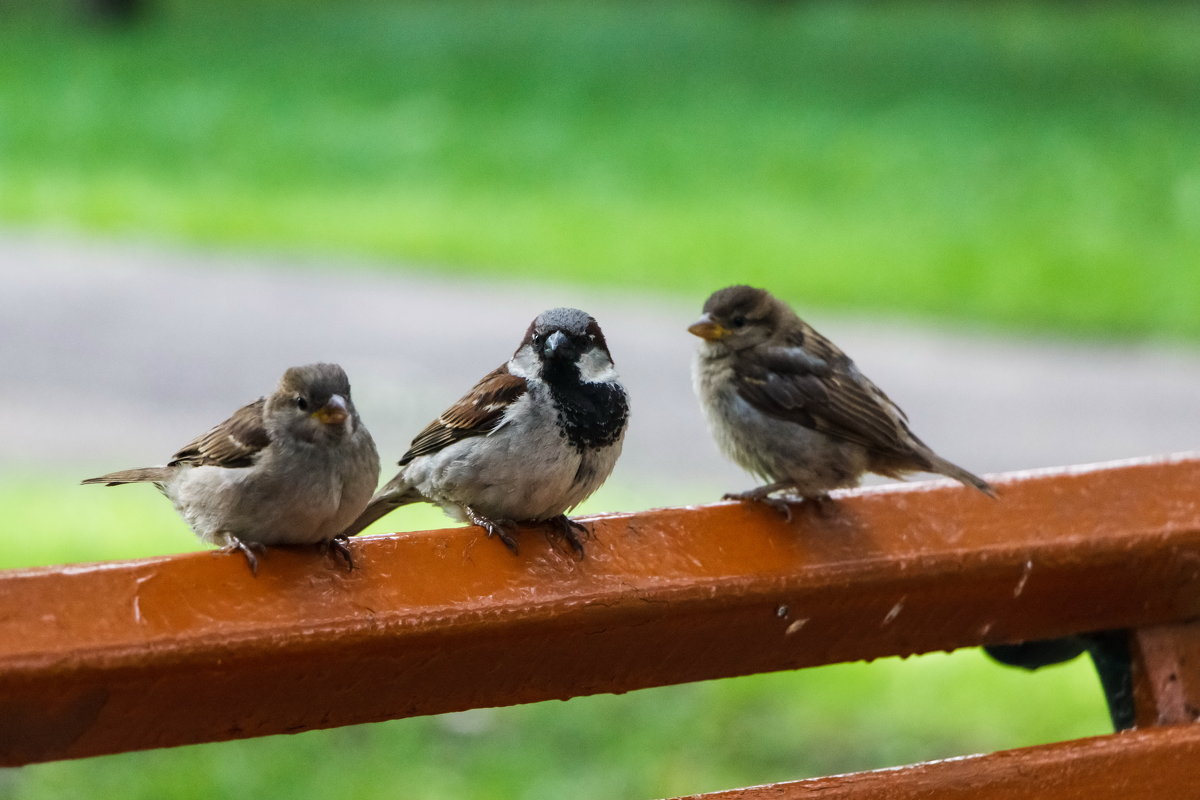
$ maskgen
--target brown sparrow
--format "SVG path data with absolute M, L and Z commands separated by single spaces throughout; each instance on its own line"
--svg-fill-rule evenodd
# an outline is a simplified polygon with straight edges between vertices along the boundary
M 564 515 L 600 487 L 612 470 L 621 451 L 629 411 L 627 395 L 617 375 L 603 334 L 593 317 L 575 308 L 556 308 L 543 312 L 533 321 L 511 359 L 481 379 L 472 390 L 419 433 L 399 463 L 401 471 L 379 491 L 345 534 L 353 535 L 395 508 L 417 502 L 435 503 L 453 518 L 481 526 L 516 553 L 518 548 L 511 529 L 519 522 L 550 522 L 578 554 L 584 554 L 580 536 L 587 529 Z
M 995 497 L 988 482 L 937 455 L 910 430 L 904 412 L 858 369 L 850 358 L 767 291 L 746 286 L 732 286 L 713 293 L 705 303 L 702 316 L 687 329 L 703 340 L 694 363 L 694 386 L 719 448 L 738 465 L 770 482 L 763 486 L 725 498 L 769 503 L 790 518 L 788 503 L 770 495 L 784 490 L 822 504 L 832 489 L 856 485 L 866 471 L 896 478 L 913 471 L 938 472 Z
M 86 484 L 154 483 L 169 499 L 201 540 L 243 552 L 253 573 L 257 571 L 257 559 L 252 548 L 265 545 L 332 544 L 352 567 L 352 557 L 339 533 L 363 510 L 378 480 L 380 465 L 374 442 L 351 402 L 349 380 L 337 364 L 315 364 L 287 369 L 274 393 L 239 409 L 231 417 L 181 448 L 165 466 L 129 469 L 82 481 Z

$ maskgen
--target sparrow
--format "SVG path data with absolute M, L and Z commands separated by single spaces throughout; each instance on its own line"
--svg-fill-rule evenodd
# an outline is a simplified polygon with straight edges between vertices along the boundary
M 427 502 L 441 507 L 451 518 L 481 526 L 490 537 L 497 536 L 515 555 L 519 550 L 513 529 L 519 523 L 548 522 L 581 558 L 588 529 L 565 515 L 600 487 L 611 472 L 621 451 L 629 413 L 628 396 L 618 377 L 605 337 L 595 319 L 577 308 L 553 308 L 534 319 L 511 359 L 482 378 L 471 390 L 418 434 L 399 462 L 400 472 L 377 492 L 361 515 L 344 532 L 352 536 L 385 514 L 408 503 Z
M 771 494 L 788 490 L 822 508 L 831 489 L 856 485 L 866 471 L 894 478 L 915 471 L 940 473 L 994 497 L 994 491 L 986 481 L 936 454 L 910 430 L 905 413 L 857 368 L 844 352 L 798 317 L 791 308 L 764 290 L 738 284 L 713 293 L 704 304 L 702 316 L 687 329 L 702 340 L 693 364 L 693 385 L 719 449 L 734 462 L 769 483 L 749 491 L 724 495 L 726 499 L 762 502 L 774 507 L 790 519 L 788 502 Z
M 163 492 L 201 540 L 244 554 L 252 573 L 257 574 L 256 548 L 271 545 L 321 544 L 333 547 L 352 569 L 354 560 L 340 532 L 362 511 L 377 484 L 381 465 L 375 444 L 353 405 L 347 374 L 336 364 L 321 363 L 287 369 L 273 394 L 241 407 L 228 419 L 182 447 L 166 465 L 124 470 L 84 480 L 83 484 L 153 483 Z

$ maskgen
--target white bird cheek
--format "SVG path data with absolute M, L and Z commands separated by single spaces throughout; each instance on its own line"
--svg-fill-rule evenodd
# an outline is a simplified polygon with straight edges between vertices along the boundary
M 508 369 L 510 373 L 518 377 L 531 378 L 540 376 L 541 366 L 539 359 L 531 346 L 527 344 L 520 347 L 508 363 Z
M 617 374 L 613 363 L 604 351 L 598 348 L 593 348 L 582 354 L 579 360 L 579 368 L 581 381 L 591 383 L 603 383 L 617 380 Z

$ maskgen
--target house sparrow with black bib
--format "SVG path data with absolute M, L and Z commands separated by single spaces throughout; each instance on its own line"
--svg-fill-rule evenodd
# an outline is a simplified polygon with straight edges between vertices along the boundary
M 228 419 L 181 448 L 165 466 L 131 469 L 84 480 L 83 484 L 116 484 L 152 482 L 165 494 L 201 540 L 243 553 L 253 573 L 257 573 L 256 547 L 274 545 L 323 544 L 334 547 L 352 569 L 353 559 L 340 532 L 364 509 L 378 481 L 380 462 L 373 439 L 362 423 L 351 399 L 348 377 L 339 365 L 322 363 L 287 369 L 274 393 L 239 409 Z
M 392 510 L 411 503 L 426 502 L 438 505 L 451 517 L 480 526 L 517 554 L 518 546 L 512 528 L 519 522 L 548 522 L 582 558 L 586 527 L 564 516 L 601 486 L 612 470 L 621 451 L 629 411 L 627 395 L 617 375 L 606 341 L 597 322 L 585 312 L 568 307 L 545 311 L 533 321 L 511 359 L 481 379 L 470 392 L 433 421 L 415 439 L 400 461 L 401 471 L 379 491 L 345 534 L 353 535 Z
M 787 502 L 771 494 L 787 490 L 820 506 L 829 500 L 829 490 L 856 485 L 866 471 L 892 477 L 919 471 L 941 473 L 992 497 L 996 496 L 987 481 L 937 455 L 909 429 L 906 415 L 887 395 L 861 373 L 851 359 L 766 290 L 734 285 L 712 294 L 705 303 L 702 316 L 687 329 L 703 340 L 694 363 L 694 386 L 718 446 L 734 462 L 770 483 L 726 498 L 767 503 L 791 519 Z

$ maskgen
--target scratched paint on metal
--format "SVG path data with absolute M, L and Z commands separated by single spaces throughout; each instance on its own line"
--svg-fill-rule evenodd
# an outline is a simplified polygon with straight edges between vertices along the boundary
M 1193 725 L 1138 731 L 978 756 L 963 757 L 904 767 L 710 793 L 676 800 L 873 800 L 880 797 L 889 800 L 1128 800 L 1138 798 L 1171 800 L 1195 797 L 1197 766 L 1200 762 L 1200 726 Z
M 376 537 L 352 542 L 360 568 L 348 574 L 312 550 L 269 550 L 255 579 L 238 557 L 209 552 L 131 562 L 0 573 L 0 711 L 0 728 L 0 759 L 7 764 L 292 731 L 744 674 L 1111 628 L 1175 622 L 1200 616 L 1200 458 L 1192 457 L 994 478 L 999 501 L 943 482 L 841 493 L 836 512 L 825 516 L 800 507 L 790 525 L 771 509 L 734 503 L 594 517 L 585 560 L 555 549 L 535 528 L 523 532 L 519 558 L 471 528 Z M 63 706 L 60 738 L 32 731 L 36 708 L 54 698 Z

